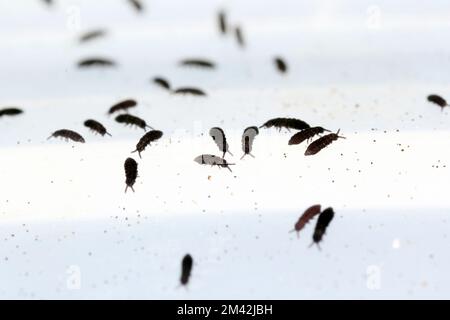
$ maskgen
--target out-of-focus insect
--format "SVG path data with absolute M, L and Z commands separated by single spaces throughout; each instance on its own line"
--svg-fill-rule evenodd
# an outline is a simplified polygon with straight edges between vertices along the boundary
M 52 5 L 53 4 L 53 0 L 43 0 L 43 2 L 44 2 L 48 5 Z
M 157 140 L 161 138 L 163 134 L 163 132 L 158 130 L 151 130 L 142 136 L 138 142 L 136 146 L 136 150 L 132 151 L 132 153 L 137 152 L 138 152 L 140 158 L 141 158 L 141 154 L 150 143 Z
M 197 96 L 206 96 L 206 93 L 203 91 L 197 88 L 187 87 L 181 87 L 183 88 L 179 88 L 174 91 L 175 94 L 189 94 Z
M 227 152 L 231 155 L 233 155 L 229 150 L 229 148 L 226 137 L 224 132 L 221 128 L 217 127 L 212 127 L 209 132 L 210 136 L 211 136 L 221 152 L 223 152 L 223 158 Z
M 232 171 L 229 166 L 235 164 L 226 163 L 228 162 L 224 159 L 220 157 L 213 155 L 208 154 L 205 154 L 198 156 L 193 160 L 196 162 L 203 165 L 209 165 L 213 166 L 215 165 L 220 167 L 224 167 L 231 171 Z
M 193 259 L 191 255 L 190 254 L 186 254 L 183 258 L 182 260 L 181 267 L 181 274 L 180 281 L 181 285 L 185 285 L 184 286 L 188 284 L 192 269 L 193 265 Z
M 127 125 L 133 126 L 134 125 L 145 130 L 143 131 L 146 131 L 146 128 L 154 129 L 152 127 L 146 124 L 146 121 L 138 117 L 128 114 L 120 114 L 122 115 L 118 115 L 115 119 L 118 123 L 124 123 Z
M 274 61 L 277 68 L 281 73 L 286 73 L 288 68 L 286 62 L 280 57 L 275 57 Z
M 111 136 L 111 134 L 107 132 L 106 128 L 99 122 L 98 121 L 91 119 L 89 119 L 84 122 L 84 124 L 85 126 L 95 132 L 103 136 L 106 134 L 110 136 Z
M 299 236 L 299 232 L 303 229 L 306 224 L 318 214 L 320 213 L 321 209 L 321 205 L 314 205 L 305 210 L 304 212 L 300 218 L 298 220 L 295 225 L 293 230 L 289 231 L 292 232 L 297 232 L 297 237 Z
M 128 1 L 137 12 L 139 12 L 143 11 L 143 6 L 141 1 L 137 0 L 128 0 Z
M 449 106 L 446 100 L 440 96 L 435 94 L 432 94 L 427 97 L 427 99 L 428 101 L 438 105 L 440 108 L 441 106 L 441 111 L 447 106 Z
M 226 34 L 227 30 L 227 26 L 226 15 L 225 11 L 221 10 L 218 14 L 218 19 L 219 29 L 222 34 Z
M 303 130 L 309 128 L 310 128 L 309 124 L 301 120 L 292 118 L 275 118 L 268 121 L 261 126 L 259 127 L 261 128 L 265 127 L 266 128 L 275 127 L 279 129 L 280 132 L 283 127 L 290 131 L 290 129 Z
M 136 106 L 137 104 L 137 102 L 135 100 L 131 99 L 126 99 L 115 104 L 109 109 L 108 114 L 110 115 L 114 113 L 119 111 L 123 111 L 128 112 L 128 108 L 129 109 Z
M 237 42 L 241 48 L 245 47 L 245 43 L 242 31 L 240 26 L 236 26 L 238 27 L 235 27 L 235 34 Z
M 153 82 L 159 86 L 165 89 L 170 90 L 171 90 L 171 87 L 169 82 L 165 79 L 161 77 L 155 77 L 154 79 L 153 77 Z
M 128 188 L 131 188 L 133 192 L 135 191 L 133 187 L 138 176 L 138 169 L 137 171 L 138 166 L 137 162 L 132 158 L 127 158 L 125 161 L 124 166 L 126 179 L 125 183 L 126 183 L 125 193 L 126 193 Z
M 312 155 L 316 154 L 324 148 L 326 147 L 334 141 L 340 138 L 346 139 L 345 138 L 345 137 L 339 135 L 340 130 L 339 130 L 335 133 L 328 134 L 319 138 L 311 143 L 307 148 L 304 154 L 305 156 Z
M 93 67 L 97 66 L 100 67 L 112 67 L 116 65 L 116 63 L 112 60 L 104 58 L 88 58 L 86 59 L 80 60 L 78 63 L 78 67 L 80 68 Z
M 316 135 L 321 134 L 325 132 L 330 132 L 329 130 L 325 129 L 322 127 L 312 127 L 303 130 L 293 135 L 290 139 L 288 143 L 288 145 L 296 145 L 301 143 L 306 140 L 308 140 L 308 141 Z
M 317 221 L 313 235 L 313 242 L 310 246 L 315 243 L 316 243 L 319 248 L 320 250 L 320 248 L 319 244 L 323 237 L 329 224 L 333 218 L 334 217 L 334 213 L 333 209 L 330 207 L 320 213 L 319 217 Z
M 244 131 L 242 137 L 242 149 L 244 153 L 241 159 L 241 160 L 247 155 L 251 155 L 249 156 L 253 157 L 255 156 L 251 154 L 254 138 L 259 134 L 259 129 L 255 126 L 250 126 L 252 127 L 247 127 Z
M 80 44 L 81 43 L 84 43 L 95 39 L 97 38 L 104 37 L 106 34 L 107 33 L 103 30 L 92 30 L 81 35 L 79 39 Z
M 183 66 L 190 66 L 199 67 L 208 68 L 212 69 L 216 67 L 215 63 L 211 61 L 203 59 L 187 59 L 180 61 L 180 65 Z
M 15 107 L 8 107 L 6 108 L 0 109 L 0 117 L 5 116 L 15 116 L 23 113 L 23 110 L 20 109 Z
M 83 137 L 81 135 L 74 131 L 66 129 L 60 129 L 51 134 L 47 139 L 48 140 L 53 137 L 55 138 L 60 137 L 65 139 L 66 140 L 71 140 L 76 142 L 85 143 L 85 141 Z

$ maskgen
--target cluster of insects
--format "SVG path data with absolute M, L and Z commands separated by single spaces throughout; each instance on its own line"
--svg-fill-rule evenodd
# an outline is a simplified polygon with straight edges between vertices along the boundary
M 270 120 L 263 124 L 260 128 L 269 128 L 274 127 L 281 131 L 282 127 L 290 131 L 292 129 L 297 130 L 301 130 L 292 136 L 288 142 L 288 145 L 296 145 L 300 144 L 305 140 L 308 142 L 316 136 L 330 131 L 319 126 L 314 127 L 310 127 L 310 125 L 304 121 L 299 119 L 289 118 L 275 118 Z M 312 155 L 316 154 L 329 145 L 333 142 L 341 138 L 345 139 L 345 137 L 339 135 L 340 129 L 335 133 L 330 133 L 320 137 L 316 140 L 309 144 L 304 154 L 306 156 Z
M 319 126 L 312 127 L 303 120 L 292 118 L 275 118 L 269 120 L 260 126 L 250 126 L 244 129 L 241 139 L 242 159 L 248 156 L 255 158 L 252 152 L 255 139 L 261 128 L 271 128 L 293 130 L 298 131 L 288 140 L 288 145 L 299 145 L 305 141 L 309 144 L 304 154 L 307 156 L 316 154 L 335 141 L 344 137 L 339 135 L 339 129 L 335 134 L 329 130 Z M 134 148 L 130 153 L 137 153 L 141 160 L 145 149 L 163 137 L 163 132 L 155 129 L 143 119 L 130 113 L 139 105 L 136 100 L 129 98 L 117 102 L 108 109 L 106 115 L 113 118 L 116 123 L 139 128 L 145 132 L 137 142 Z M 219 155 L 207 154 L 201 154 L 193 159 L 197 164 L 214 166 L 230 169 L 236 163 L 230 163 L 224 158 L 228 156 L 234 156 L 230 149 L 229 142 L 223 129 L 219 127 L 212 127 L 208 132 L 218 149 Z M 299 234 L 308 222 L 318 216 L 312 239 L 318 247 L 322 240 L 327 228 L 334 216 L 334 210 L 330 207 L 322 211 L 320 205 L 314 205 L 307 209 L 295 224 L 294 230 Z M 248 45 L 241 25 L 237 24 L 230 24 L 226 12 L 222 10 L 217 15 L 219 33 L 224 36 L 232 34 L 238 46 L 243 49 Z M 173 87 L 170 81 L 162 76 L 156 76 L 149 80 L 164 90 L 175 95 L 208 96 L 205 90 L 192 86 Z M 88 56 L 78 61 L 76 65 L 79 69 L 88 70 L 92 68 L 110 68 L 119 66 L 118 62 L 109 57 L 101 56 Z M 218 62 L 205 58 L 191 57 L 179 60 L 177 65 L 181 68 L 192 68 L 211 71 L 217 70 L 219 66 Z M 129 188 L 134 192 L 134 187 L 138 176 L 138 162 L 131 157 L 127 157 L 123 165 L 125 176 L 125 194 Z M 70 129 L 63 128 L 53 132 L 48 138 L 59 138 L 85 144 L 85 138 L 79 133 Z M 191 275 L 193 264 L 193 258 L 189 253 L 182 258 L 180 284 L 187 285 Z M 106 127 L 97 120 L 88 118 L 84 121 L 83 125 L 92 132 L 101 136 L 112 136 Z M 95 29 L 84 33 L 78 37 L 78 42 L 82 44 L 106 37 L 109 33 L 103 29 Z M 288 62 L 282 57 L 277 55 L 272 58 L 273 67 L 281 74 L 287 74 L 289 70 Z M 15 107 L 0 108 L 0 118 L 7 116 L 15 116 L 24 112 L 20 109 Z M 427 99 L 443 108 L 448 105 L 444 99 L 436 95 L 430 95 Z M 143 12 L 144 8 L 143 3 L 139 0 L 126 0 L 136 12 Z M 53 0 L 42 0 L 49 5 L 53 4 Z M 311 141 L 318 136 L 317 140 Z
M 320 250 L 320 246 L 319 244 L 322 240 L 327 228 L 334 216 L 334 212 L 331 207 L 324 209 L 326 210 L 321 211 L 321 205 L 314 205 L 306 209 L 295 224 L 294 229 L 289 232 L 296 232 L 298 237 L 300 232 L 305 226 L 306 224 L 318 215 L 319 215 L 313 234 L 312 239 L 313 241 L 311 245 L 315 243 Z

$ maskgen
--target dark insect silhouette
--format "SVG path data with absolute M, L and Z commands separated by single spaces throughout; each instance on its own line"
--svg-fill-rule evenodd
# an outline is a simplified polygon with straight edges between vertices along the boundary
M 315 217 L 316 215 L 320 213 L 321 209 L 321 205 L 314 205 L 305 210 L 304 212 L 300 218 L 298 220 L 295 225 L 293 230 L 289 231 L 292 232 L 296 231 L 297 233 L 297 238 L 299 234 L 299 233 L 309 221 Z
M 287 71 L 287 65 L 284 60 L 280 57 L 276 57 L 274 60 L 276 66 L 279 71 L 279 72 L 284 73 L 288 72 Z
M 103 136 L 106 134 L 110 136 L 111 136 L 111 134 L 107 132 L 106 128 L 99 122 L 95 120 L 91 119 L 89 119 L 84 122 L 84 125 L 93 131 Z
M 128 112 L 128 109 L 136 106 L 137 104 L 138 103 L 134 100 L 132 99 L 128 99 L 123 101 L 122 101 L 115 104 L 109 109 L 108 114 L 112 114 L 119 111 L 124 111 Z
M 48 5 L 52 5 L 53 4 L 53 0 L 43 0 L 43 2 L 44 2 Z
M 171 88 L 170 84 L 166 79 L 159 77 L 155 77 L 154 79 L 153 77 L 153 82 L 159 86 L 165 89 L 170 90 L 171 90 Z
M 293 135 L 290 139 L 288 143 L 290 145 L 296 145 L 301 143 L 306 140 L 308 140 L 308 141 L 316 135 L 324 133 L 325 131 L 330 132 L 330 131 L 321 127 L 312 127 L 303 130 Z
M 229 150 L 229 148 L 226 137 L 224 132 L 221 128 L 217 127 L 212 127 L 209 132 L 210 136 L 211 136 L 221 152 L 223 152 L 223 158 L 227 152 L 233 155 Z
M 134 9 L 138 12 L 144 11 L 143 10 L 143 6 L 141 1 L 139 0 L 128 0 L 128 1 Z
M 323 237 L 329 224 L 333 218 L 334 217 L 334 213 L 333 209 L 330 207 L 320 213 L 319 217 L 317 221 L 313 235 L 313 242 L 310 246 L 315 243 L 316 243 L 319 248 L 320 250 L 320 248 L 319 244 Z
M 448 104 L 446 100 L 440 96 L 435 94 L 431 94 L 433 95 L 429 95 L 427 98 L 428 101 L 438 105 L 440 108 L 441 106 L 441 112 L 444 108 L 444 107 L 448 106 Z
M 85 141 L 83 137 L 81 135 L 74 131 L 66 129 L 60 129 L 62 130 L 58 130 L 53 133 L 47 139 L 47 140 L 53 137 L 55 138 L 60 137 L 65 139 L 66 140 L 71 140 L 76 142 L 85 143 Z
M 235 29 L 235 34 L 237 42 L 241 48 L 245 47 L 245 43 L 242 31 L 239 25 Z
M 240 158 L 242 159 L 247 155 L 254 157 L 251 153 L 254 139 L 259 134 L 259 130 L 256 126 L 252 126 L 245 129 L 242 136 L 242 149 L 244 153 L 242 157 Z
M 224 159 L 220 157 L 213 155 L 208 154 L 204 154 L 195 158 L 194 161 L 200 164 L 205 165 L 209 165 L 213 166 L 215 165 L 220 167 L 224 167 L 231 171 L 232 171 L 229 166 L 235 164 L 226 163 L 228 162 Z
M 292 129 L 301 130 L 305 129 L 310 128 L 309 124 L 301 120 L 292 118 L 275 118 L 268 121 L 261 126 L 259 127 L 261 128 L 266 127 L 264 128 L 277 127 L 280 131 L 283 127 L 289 130 Z
M 86 58 L 88 59 L 84 59 L 78 62 L 78 68 L 95 67 L 95 66 L 102 67 L 112 67 L 116 65 L 117 64 L 113 61 L 109 59 L 103 58 Z
M 106 35 L 106 32 L 103 30 L 94 30 L 85 33 L 80 36 L 79 41 L 80 43 L 84 43 L 95 39 L 98 38 L 102 37 Z
M 115 119 L 118 123 L 124 123 L 127 125 L 133 126 L 134 125 L 140 128 L 144 129 L 145 132 L 146 130 L 146 128 L 154 129 L 152 127 L 146 124 L 145 120 L 142 119 L 138 117 L 128 114 L 120 114 L 122 115 L 118 115 Z
M 304 154 L 305 156 L 312 155 L 316 154 L 324 148 L 326 147 L 334 141 L 340 138 L 346 139 L 342 136 L 339 136 L 339 130 L 338 129 L 337 133 L 334 133 L 328 134 L 319 138 L 311 143 L 307 148 L 307 149 Z
M 219 29 L 222 34 L 226 34 L 227 30 L 227 28 L 226 15 L 224 11 L 220 11 L 218 14 L 218 19 Z
M 125 183 L 126 183 L 125 193 L 126 193 L 128 188 L 131 188 L 133 192 L 135 191 L 133 187 L 138 176 L 138 169 L 137 171 L 138 166 L 137 162 L 132 158 L 127 158 L 124 164 L 126 179 Z
M 186 59 L 181 61 L 180 60 L 180 65 L 185 66 L 192 66 L 197 67 L 208 68 L 212 69 L 216 66 L 214 62 L 202 59 Z
M 20 109 L 15 107 L 6 107 L 8 108 L 0 109 L 0 117 L 5 116 L 15 116 L 23 113 L 23 110 Z
M 175 94 L 189 94 L 197 96 L 206 96 L 206 93 L 203 91 L 199 89 L 190 87 L 181 87 L 183 88 L 179 88 L 174 91 Z
M 157 140 L 161 138 L 163 134 L 163 132 L 158 130 L 151 130 L 142 136 L 140 140 L 138 142 L 136 146 L 136 150 L 132 151 L 132 153 L 137 152 L 138 152 L 140 158 L 141 158 L 141 154 L 150 143 Z
M 188 284 L 192 269 L 193 265 L 193 259 L 190 254 L 186 254 L 182 260 L 181 267 L 182 267 L 180 281 L 181 285 L 186 285 Z

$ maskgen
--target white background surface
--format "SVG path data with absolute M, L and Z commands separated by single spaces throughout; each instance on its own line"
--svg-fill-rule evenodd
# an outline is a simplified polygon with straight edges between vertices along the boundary
M 39 1 L 0 1 L 0 106 L 21 106 L 26 114 L 13 118 L 0 118 L 0 298 L 93 298 L 210 299 L 399 298 L 449 298 L 449 182 L 450 116 L 425 100 L 428 93 L 438 93 L 450 99 L 450 41 L 450 3 L 446 1 L 215 1 L 146 1 L 146 12 L 138 14 L 124 1 L 59 1 L 49 9 Z M 296 117 L 334 131 L 340 128 L 347 139 L 338 141 L 311 158 L 303 155 L 306 145 L 288 146 L 289 132 L 262 129 L 254 144 L 255 159 L 248 157 L 240 162 L 242 130 L 279 116 Z M 130 96 L 140 103 L 133 113 L 144 118 L 152 126 L 165 132 L 162 140 L 143 151 L 139 169 L 135 192 L 125 193 L 123 164 L 144 131 L 124 127 L 105 115 L 110 105 Z M 334 208 L 336 214 L 319 249 L 309 246 L 315 222 L 308 224 L 298 239 L 290 230 L 305 208 L 317 203 Z M 234 157 L 226 156 L 234 172 L 199 165 L 192 160 L 202 153 L 220 154 L 207 132 L 215 125 L 225 130 Z M 246 50 L 238 48 L 233 37 L 218 35 L 216 12 L 226 7 L 231 24 L 241 23 L 247 43 Z M 174 87 L 196 85 L 209 93 L 206 98 L 172 96 L 149 82 L 157 74 L 168 78 Z M 94 54 L 116 59 L 120 66 L 110 70 L 77 70 L 76 61 Z M 217 61 L 218 70 L 208 71 L 178 67 L 178 60 L 189 57 L 204 57 Z M 196 262 L 188 289 L 178 288 L 181 258 L 189 252 Z M 83 135 L 87 144 L 66 143 L 60 140 L 45 140 L 53 131 L 63 128 L 74 129 Z M 82 126 L 85 119 L 93 117 L 104 124 L 114 137 L 97 137 Z M 79 33 L 96 28 L 107 29 L 108 37 L 82 45 L 77 42 Z M 273 55 L 283 55 L 291 68 L 285 77 L 276 72 L 272 62 Z M 66 283 L 73 278 L 73 269 L 80 272 L 81 288 L 75 289 Z

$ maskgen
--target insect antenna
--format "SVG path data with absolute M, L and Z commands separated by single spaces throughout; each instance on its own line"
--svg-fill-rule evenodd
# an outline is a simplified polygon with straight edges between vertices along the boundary
M 317 247 L 318 247 L 318 248 L 321 252 L 321 248 L 319 244 L 320 243 L 316 243 Z M 312 245 L 313 247 L 313 244 L 316 242 L 313 241 L 308 247 L 309 249 Z
M 342 138 L 345 139 L 347 138 L 343 136 L 339 136 L 340 128 L 336 133 L 336 136 L 337 134 L 338 138 Z

